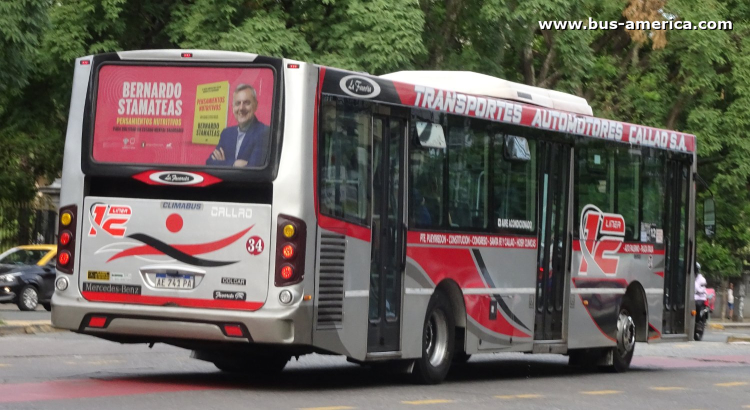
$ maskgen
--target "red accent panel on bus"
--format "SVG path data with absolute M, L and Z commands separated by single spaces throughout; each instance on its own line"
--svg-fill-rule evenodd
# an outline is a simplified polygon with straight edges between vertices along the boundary
M 360 226 L 352 223 L 329 217 L 321 214 L 319 217 L 318 224 L 321 228 L 347 236 L 362 240 L 367 242 L 371 242 L 372 233 L 370 228 Z
M 82 296 L 87 300 L 93 302 L 104 302 L 147 305 L 162 306 L 168 304 L 173 304 L 183 307 L 199 308 L 220 309 L 239 310 L 254 311 L 260 309 L 264 304 L 264 302 L 243 301 L 214 300 L 183 298 L 137 295 L 83 291 Z
M 513 337 L 529 338 L 532 336 L 512 325 L 499 310 L 496 320 L 490 320 L 488 313 L 490 310 L 490 304 L 493 298 L 488 295 L 465 295 L 464 298 L 467 314 L 479 323 L 483 327 L 493 332 Z
M 398 82 L 393 82 L 394 87 L 402 104 L 407 105 L 413 105 L 416 99 L 416 94 L 414 88 L 414 86 L 410 84 L 406 84 Z
M 470 288 L 483 289 L 488 288 L 479 272 L 471 253 L 471 248 L 434 248 L 418 246 L 407 246 L 407 256 L 414 260 L 427 274 L 436 285 L 445 279 L 450 279 L 454 281 L 463 289 Z M 497 320 L 490 321 L 488 315 L 490 298 L 484 295 L 466 295 L 464 298 L 466 305 L 467 314 L 488 329 L 497 333 L 509 336 L 522 337 L 531 337 L 510 323 L 499 313 Z

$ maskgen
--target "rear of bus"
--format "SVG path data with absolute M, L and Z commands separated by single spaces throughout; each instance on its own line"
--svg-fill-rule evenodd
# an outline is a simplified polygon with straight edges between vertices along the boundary
M 312 138 L 316 80 L 315 67 L 246 53 L 162 50 L 125 52 L 85 57 L 76 61 L 71 107 L 65 146 L 59 230 L 59 253 L 52 319 L 55 326 L 120 342 L 145 343 L 165 342 L 207 353 L 241 349 L 270 349 L 285 356 L 305 350 L 311 339 L 312 294 L 314 247 L 313 235 L 306 230 L 315 228 L 313 203 Z M 251 93 L 256 99 L 255 109 L 247 101 Z M 233 104 L 238 95 L 246 96 L 244 103 Z

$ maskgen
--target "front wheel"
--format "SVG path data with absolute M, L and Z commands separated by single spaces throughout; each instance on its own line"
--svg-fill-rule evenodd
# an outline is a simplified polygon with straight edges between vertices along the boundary
M 429 302 L 423 328 L 423 340 L 422 357 L 416 360 L 413 372 L 416 382 L 423 384 L 437 384 L 443 381 L 447 375 L 452 361 L 455 338 L 455 321 L 450 303 L 446 295 L 438 291 L 433 296 Z
M 35 310 L 38 304 L 38 300 L 39 296 L 36 288 L 30 285 L 26 285 L 20 292 L 17 304 L 21 311 L 31 311 Z
M 636 340 L 636 326 L 628 308 L 623 306 L 620 311 L 617 324 L 617 346 L 612 350 L 613 360 L 611 370 L 620 373 L 628 370 L 633 356 Z

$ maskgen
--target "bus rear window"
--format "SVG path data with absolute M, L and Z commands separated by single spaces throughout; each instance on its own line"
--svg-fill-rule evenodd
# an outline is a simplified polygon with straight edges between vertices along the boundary
M 100 69 L 96 94 L 92 159 L 99 163 L 151 165 L 185 165 L 196 166 L 264 168 L 268 163 L 274 88 L 273 70 L 269 68 L 179 67 L 119 65 L 105 65 Z

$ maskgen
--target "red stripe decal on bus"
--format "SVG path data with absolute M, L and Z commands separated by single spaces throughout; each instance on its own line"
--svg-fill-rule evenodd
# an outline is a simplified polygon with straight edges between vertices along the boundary
M 82 296 L 87 300 L 93 302 L 102 302 L 149 305 L 162 306 L 166 304 L 173 304 L 183 307 L 218 309 L 241 310 L 254 311 L 259 309 L 265 304 L 262 302 L 198 299 L 167 297 L 121 294 L 114 293 L 92 292 L 83 291 Z
M 657 271 L 659 272 L 655 272 L 653 273 L 663 278 L 664 276 L 664 272 L 662 271 Z
M 487 247 L 492 248 L 533 249 L 537 248 L 537 237 L 485 235 L 479 234 L 464 234 L 421 232 L 408 232 L 407 239 L 407 243 L 411 245 L 429 245 L 452 246 L 479 248 Z
M 365 241 L 370 243 L 372 234 L 370 228 L 360 226 L 352 223 L 329 217 L 321 214 L 319 217 L 318 224 L 321 228 L 341 234 L 346 236 L 351 237 Z
M 169 245 L 182 252 L 192 256 L 208 253 L 224 248 L 240 238 L 252 229 L 255 226 L 253 225 L 248 228 L 229 237 L 212 242 L 201 244 Z M 153 255 L 162 254 L 164 253 L 148 245 L 144 245 L 124 250 L 112 256 L 107 262 L 124 257 L 140 255 Z
M 408 246 L 407 251 L 407 256 L 416 262 L 425 272 L 434 283 L 438 284 L 447 279 L 456 282 L 460 288 L 471 288 L 486 289 L 487 285 L 482 278 L 473 259 L 470 248 L 436 248 Z M 531 337 L 522 330 L 510 323 L 502 314 L 498 314 L 497 320 L 489 321 L 489 310 L 490 296 L 478 295 L 464 295 L 467 313 L 483 326 L 492 331 L 500 334 L 517 337 Z

